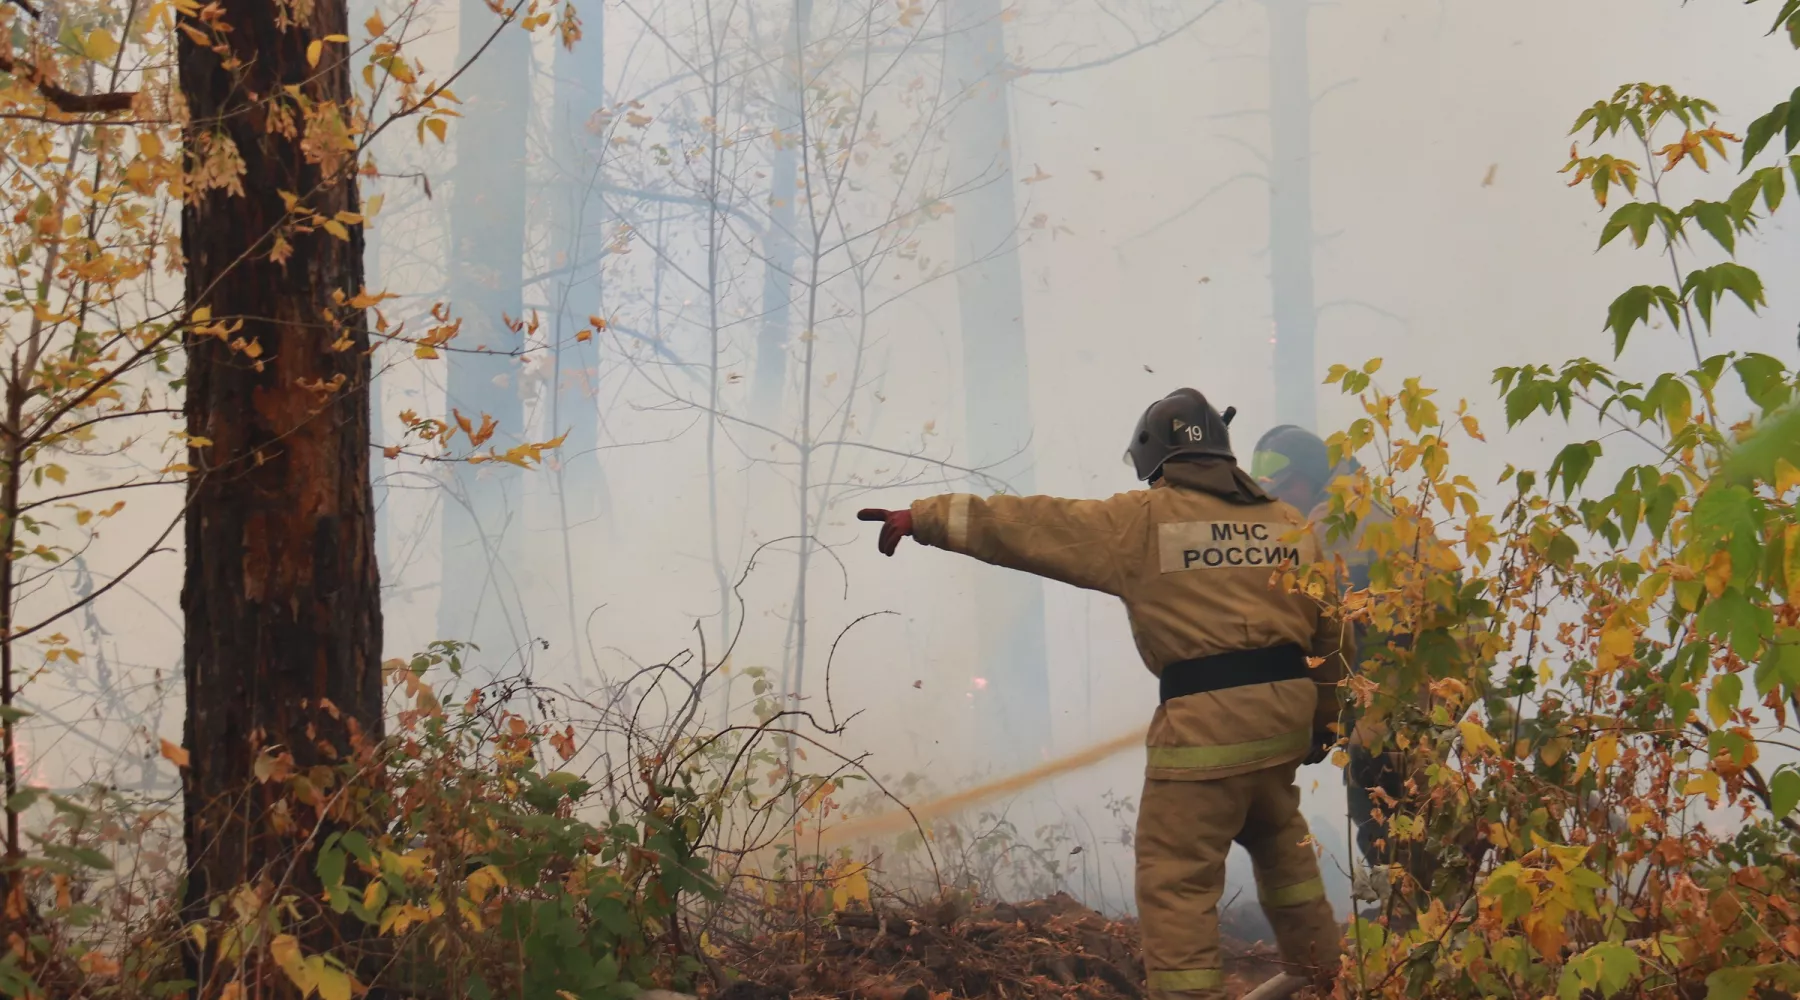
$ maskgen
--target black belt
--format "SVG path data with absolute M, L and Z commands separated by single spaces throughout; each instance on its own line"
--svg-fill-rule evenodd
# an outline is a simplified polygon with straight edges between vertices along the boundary
M 1163 703 L 1184 696 L 1256 684 L 1308 678 L 1307 653 L 1297 644 L 1287 644 L 1280 646 L 1232 652 L 1172 663 L 1165 667 L 1160 676 L 1160 698 Z

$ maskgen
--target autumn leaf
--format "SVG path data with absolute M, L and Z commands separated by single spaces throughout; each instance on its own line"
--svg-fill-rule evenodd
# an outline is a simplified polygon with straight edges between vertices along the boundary
M 282 934 L 274 937 L 269 944 L 269 952 L 271 957 L 293 983 L 303 994 L 311 992 L 315 985 L 314 977 L 304 958 L 298 940 L 292 935 Z
M 189 763 L 189 754 L 186 749 L 163 738 L 160 743 L 160 749 L 162 757 L 170 761 L 178 768 L 186 768 Z
M 354 994 L 353 981 L 347 972 L 324 963 L 321 958 L 319 965 L 312 970 L 318 995 L 321 1000 L 351 1000 Z

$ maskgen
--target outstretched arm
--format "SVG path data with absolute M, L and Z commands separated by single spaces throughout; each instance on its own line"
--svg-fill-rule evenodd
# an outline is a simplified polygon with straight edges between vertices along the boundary
M 1042 496 L 1020 497 L 1002 495 L 984 498 L 961 493 L 917 500 L 910 509 L 914 537 L 921 543 L 968 555 L 992 564 L 1028 572 L 1075 586 L 1118 596 L 1124 587 L 1123 556 L 1147 532 L 1147 511 L 1142 493 L 1125 493 L 1106 500 L 1073 500 Z

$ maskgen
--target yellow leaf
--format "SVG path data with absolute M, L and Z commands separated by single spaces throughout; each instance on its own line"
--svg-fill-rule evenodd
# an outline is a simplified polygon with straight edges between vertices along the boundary
M 193 309 L 191 315 L 191 321 L 196 324 L 207 323 L 211 318 L 212 312 L 209 306 L 202 305 Z
M 1618 659 L 1631 655 L 1635 648 L 1636 636 L 1629 624 L 1614 618 L 1601 632 L 1599 665 L 1602 670 L 1609 669 L 1615 665 Z
M 447 125 L 445 119 L 434 117 L 426 120 L 425 125 L 439 141 L 441 143 L 446 141 Z
M 1463 720 L 1458 726 L 1466 748 L 1472 755 L 1485 748 L 1491 749 L 1496 753 L 1500 752 L 1499 744 L 1485 728 L 1473 720 Z
M 866 873 L 866 866 L 859 866 L 840 881 L 834 894 L 838 903 L 854 902 L 866 905 L 869 901 L 870 889 Z
M 386 899 L 386 887 L 385 882 L 379 879 L 374 879 L 366 886 L 363 895 L 363 907 L 370 912 L 379 913 Z
M 243 988 L 241 982 L 234 978 L 223 987 L 219 996 L 219 1000 L 242 1000 L 243 996 Z
M 1362 370 L 1364 374 L 1372 375 L 1379 371 L 1383 363 L 1382 358 L 1373 358 L 1364 365 Z
M 321 59 L 323 40 L 315 39 L 309 43 L 306 52 L 306 57 L 309 67 L 316 67 Z
M 101 63 L 110 63 L 119 52 L 119 45 L 107 31 L 97 27 L 88 34 L 83 44 L 84 54 L 91 60 Z
M 363 215 L 366 217 L 372 217 L 379 214 L 384 201 L 384 196 L 380 194 L 376 194 L 369 197 L 365 203 Z
M 1716 772 L 1706 771 L 1689 778 L 1683 787 L 1683 795 L 1704 794 L 1708 800 L 1710 805 L 1717 805 L 1721 794 L 1721 781 L 1719 776 Z
M 326 231 L 339 240 L 347 241 L 349 237 L 348 229 L 340 222 L 334 219 L 325 221 L 322 226 Z
M 1720 596 L 1731 582 L 1732 572 L 1732 562 L 1729 552 L 1721 550 L 1714 554 L 1707 567 L 1705 578 L 1706 590 L 1715 598 Z
M 1783 458 L 1778 458 L 1776 464 L 1776 484 L 1778 493 L 1784 494 L 1796 486 L 1800 486 L 1800 470 Z
M 372 37 L 380 36 L 385 33 L 386 26 L 379 13 L 372 14 L 365 22 L 364 27 Z
M 307 966 L 296 938 L 292 935 L 283 934 L 275 936 L 269 943 L 269 954 L 294 984 L 303 994 L 311 992 L 314 987 L 312 972 Z
M 189 761 L 189 754 L 187 750 L 166 739 L 161 739 L 161 756 L 173 763 L 179 768 L 187 768 Z
M 1614 734 L 1608 734 L 1598 739 L 1594 744 L 1594 761 L 1596 770 L 1603 770 L 1607 768 L 1618 758 L 1618 737 Z
M 316 971 L 316 987 L 320 1000 L 351 1000 L 353 995 L 352 980 L 346 972 L 328 965 L 322 965 Z
M 60 484 L 66 482 L 66 470 L 58 465 L 52 464 L 44 467 L 44 472 L 45 476 Z

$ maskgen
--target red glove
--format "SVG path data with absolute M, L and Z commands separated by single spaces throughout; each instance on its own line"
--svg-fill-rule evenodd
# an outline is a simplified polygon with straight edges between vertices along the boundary
M 896 510 L 874 509 L 862 509 L 857 516 L 859 520 L 869 522 L 884 522 L 877 545 L 884 556 L 893 556 L 901 538 L 911 536 L 913 532 L 912 515 L 910 509 Z

